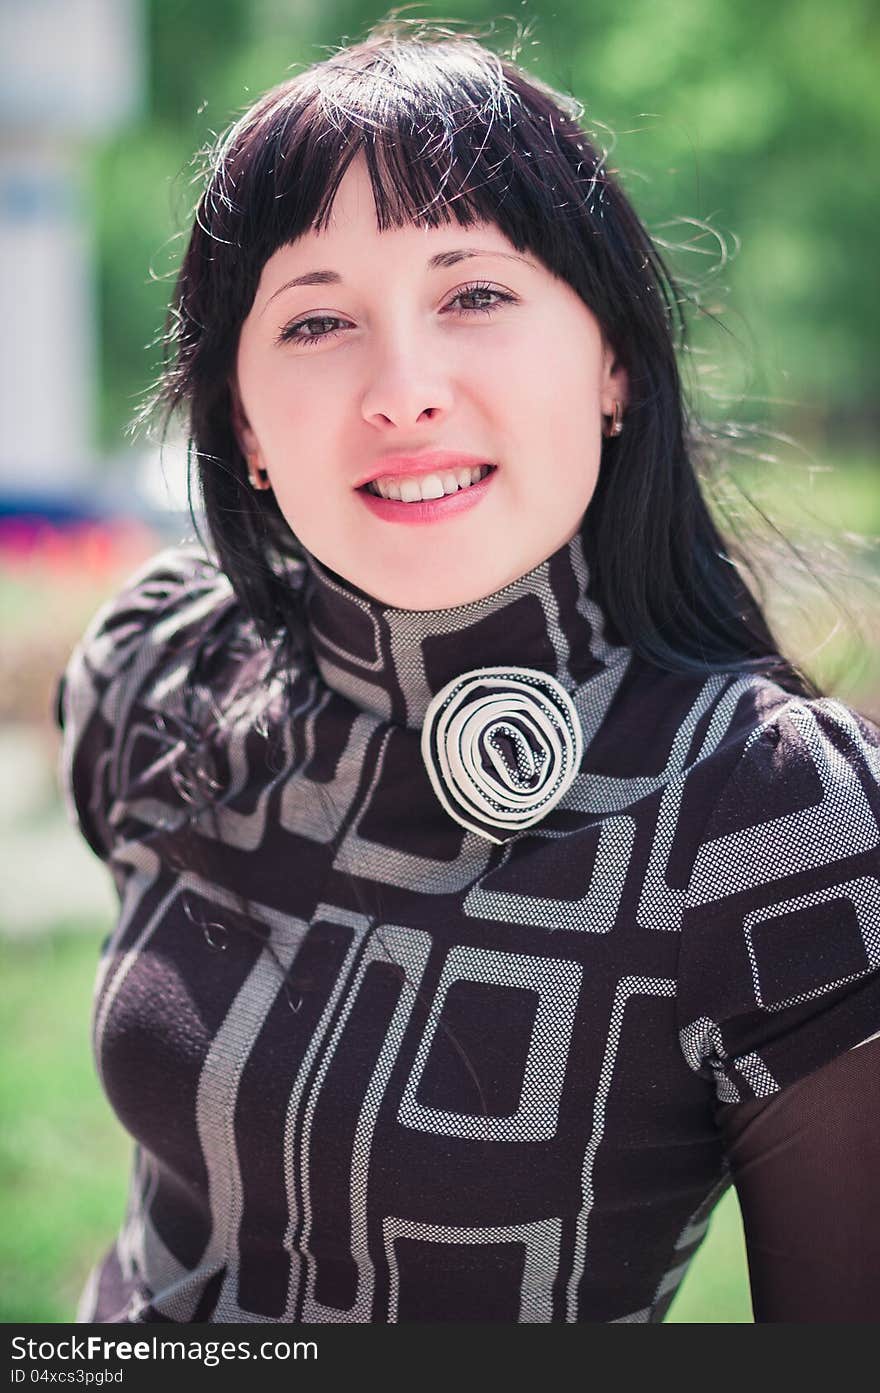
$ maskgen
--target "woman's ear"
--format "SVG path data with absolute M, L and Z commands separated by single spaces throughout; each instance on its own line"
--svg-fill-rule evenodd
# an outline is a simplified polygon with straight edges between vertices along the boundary
M 608 415 L 612 414 L 614 400 L 620 402 L 623 409 L 625 409 L 629 399 L 629 381 L 627 372 L 620 362 L 612 346 L 606 342 L 603 352 L 603 358 L 601 392 L 601 413 Z
M 228 380 L 231 408 L 231 421 L 239 448 L 244 457 L 249 459 L 253 456 L 259 454 L 258 442 L 245 414 L 237 382 L 234 376 Z

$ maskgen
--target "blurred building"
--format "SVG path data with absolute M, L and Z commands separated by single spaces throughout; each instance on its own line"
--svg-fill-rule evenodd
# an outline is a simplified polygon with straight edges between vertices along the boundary
M 9 510 L 17 497 L 44 498 L 48 506 L 87 491 L 98 476 L 95 443 L 97 368 L 95 286 L 89 192 L 84 155 L 90 143 L 105 137 L 140 111 L 144 93 L 144 19 L 141 0 L 0 0 L 0 307 L 3 329 L 0 353 L 0 496 Z

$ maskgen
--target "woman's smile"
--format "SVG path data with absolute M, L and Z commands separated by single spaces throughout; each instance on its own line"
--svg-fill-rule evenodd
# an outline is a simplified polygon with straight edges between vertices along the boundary
M 446 608 L 490 594 L 536 566 L 579 529 L 599 477 L 603 417 L 614 399 L 626 399 L 626 376 L 592 311 L 569 283 L 554 274 L 539 258 L 524 255 L 491 220 L 462 227 L 402 225 L 380 229 L 366 158 L 359 153 L 338 184 L 327 221 L 279 247 L 263 265 L 253 303 L 241 327 L 232 386 L 235 422 L 243 455 L 266 474 L 277 505 L 300 544 L 337 573 L 381 602 L 407 609 Z M 328 503 L 356 491 L 364 510 Z M 366 509 L 383 527 L 371 527 Z
M 497 471 L 496 466 L 485 465 L 473 468 L 471 481 L 463 485 L 457 482 L 454 490 L 446 491 L 442 474 L 428 474 L 419 479 L 405 476 L 399 480 L 389 481 L 389 497 L 374 491 L 375 483 L 365 484 L 357 491 L 373 514 L 384 521 L 416 525 L 423 525 L 451 518 L 477 505 L 486 496 Z M 394 497 L 392 491 L 396 487 L 400 497 Z

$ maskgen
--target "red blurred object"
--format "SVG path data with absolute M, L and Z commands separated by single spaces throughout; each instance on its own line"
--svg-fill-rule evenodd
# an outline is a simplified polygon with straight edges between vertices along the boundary
M 88 583 L 111 577 L 128 566 L 135 567 L 161 545 L 159 535 L 139 520 L 122 518 L 54 523 L 42 518 L 17 516 L 0 519 L 0 568 L 19 579 L 45 578 L 48 573 L 68 581 L 80 579 Z

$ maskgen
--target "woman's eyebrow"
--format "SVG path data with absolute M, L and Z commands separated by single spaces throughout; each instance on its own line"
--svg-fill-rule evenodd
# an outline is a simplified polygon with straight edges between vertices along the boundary
M 449 267 L 463 260 L 475 257 L 497 257 L 517 261 L 536 270 L 536 265 L 532 260 L 519 254 L 496 249 L 460 248 L 437 253 L 430 258 L 426 264 L 429 271 Z M 287 281 L 274 292 L 264 306 L 263 311 L 280 294 L 293 287 L 343 283 L 343 278 L 338 272 L 328 269 L 310 271 Z

